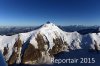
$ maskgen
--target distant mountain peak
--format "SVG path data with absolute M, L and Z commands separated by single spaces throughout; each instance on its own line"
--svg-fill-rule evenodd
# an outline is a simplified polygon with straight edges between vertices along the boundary
M 53 23 L 48 21 L 48 23 L 47 21 L 44 25 L 52 26 L 56 25 Z
M 44 24 L 43 24 L 41 28 L 52 29 L 53 29 L 57 28 L 58 30 L 58 25 L 57 27 L 54 23 L 48 22 Z
M 48 21 L 45 23 L 49 24 L 52 22 Z

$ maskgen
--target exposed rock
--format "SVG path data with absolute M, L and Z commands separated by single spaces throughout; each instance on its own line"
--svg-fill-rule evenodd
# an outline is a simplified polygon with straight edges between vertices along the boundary
M 18 61 L 16 63 L 19 62 L 17 63 L 22 62 L 20 60 L 21 56 L 20 53 L 21 55 L 21 50 L 22 44 L 20 38 L 18 38 L 18 39 L 15 43 L 13 48 L 13 52 L 9 60 L 8 59 L 8 64 L 13 64 L 16 62 L 14 61 Z
M 55 44 L 52 49 L 51 48 L 49 52 L 51 56 L 60 52 L 66 49 L 67 48 L 68 49 L 67 43 L 65 42 L 63 42 L 61 38 L 55 38 L 57 39 L 53 39 L 54 44 Z
M 37 33 L 37 36 L 36 40 L 38 44 L 38 49 L 42 51 L 45 51 L 46 50 L 45 46 L 47 45 L 48 47 L 49 43 L 49 42 L 44 40 L 43 36 L 39 33 L 38 35 Z
M 41 58 L 42 55 L 39 49 L 35 49 L 33 45 L 31 44 L 30 43 L 27 49 L 26 48 L 24 55 L 22 59 L 22 63 L 27 64 L 30 60 L 30 63 L 36 63 L 37 62 L 39 58 Z
M 3 54 L 4 56 L 8 54 L 8 50 L 10 50 L 6 47 L 4 47 L 4 51 Z
M 17 56 L 17 52 L 14 51 L 11 56 L 8 62 L 8 64 L 14 64 L 16 60 L 18 55 Z

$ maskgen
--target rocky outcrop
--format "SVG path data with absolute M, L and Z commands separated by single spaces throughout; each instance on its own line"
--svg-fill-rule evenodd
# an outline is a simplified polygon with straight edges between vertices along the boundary
M 46 46 L 49 47 L 49 44 L 48 39 L 46 42 L 43 37 L 40 33 L 38 33 L 36 39 L 36 40 L 38 44 L 38 49 L 42 51 L 44 51 L 48 49 L 49 48 L 44 47 Z
M 4 46 L 4 50 L 3 54 L 5 57 L 8 53 L 9 48 L 5 47 Z
M 41 58 L 42 54 L 41 56 L 41 51 L 39 49 L 35 49 L 33 45 L 31 44 L 29 44 L 27 49 L 26 49 L 22 59 L 22 63 L 25 64 L 29 63 L 32 64 L 38 63 L 36 62 L 40 59 L 38 58 Z
M 66 42 L 63 42 L 61 38 L 55 38 L 57 39 L 53 39 L 54 44 L 55 44 L 52 49 L 50 49 L 49 53 L 50 51 L 50 55 L 53 55 L 65 50 L 67 48 L 68 50 L 68 46 Z
M 20 57 L 21 59 L 21 53 L 22 43 L 19 37 L 18 37 L 17 41 L 15 43 L 13 48 L 13 52 L 9 60 L 8 59 L 8 64 L 12 64 L 21 62 L 20 59 L 21 61 Z

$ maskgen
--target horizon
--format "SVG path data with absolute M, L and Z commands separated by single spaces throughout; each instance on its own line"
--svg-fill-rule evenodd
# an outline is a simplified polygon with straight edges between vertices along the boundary
M 77 25 L 94 26 L 96 26 L 94 25 L 100 26 L 100 0 L 0 0 L 0 26 L 39 26 L 46 23 L 48 21 L 52 22 L 57 25 L 65 26 L 76 25 Z
M 0 25 L 0 29 L 2 27 L 38 27 L 47 23 L 46 21 L 44 24 L 38 25 Z M 55 23 L 51 22 L 51 23 L 55 24 L 57 26 L 67 27 L 71 26 L 75 26 L 88 27 L 100 27 L 100 25 L 57 25 Z

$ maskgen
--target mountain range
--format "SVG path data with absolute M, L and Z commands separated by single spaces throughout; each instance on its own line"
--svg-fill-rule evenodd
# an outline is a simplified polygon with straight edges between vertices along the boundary
M 66 32 L 59 28 L 59 27 L 52 23 L 48 23 L 44 24 L 35 30 L 29 32 L 16 34 L 14 35 L 8 36 L 4 35 L 0 35 L 0 50 L 2 53 L 5 59 L 8 64 L 8 65 L 15 64 L 15 63 L 18 64 L 22 63 L 23 64 L 49 64 L 53 63 L 51 61 L 52 58 L 56 58 L 53 56 L 58 53 L 63 51 L 70 52 L 70 50 L 84 49 L 88 51 L 96 51 L 100 50 L 100 40 L 99 42 L 100 37 L 100 33 L 91 33 L 83 35 L 82 35 L 76 31 L 74 32 Z

